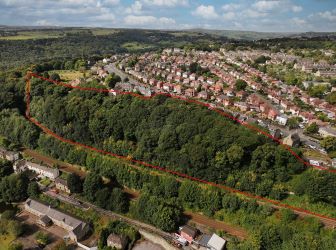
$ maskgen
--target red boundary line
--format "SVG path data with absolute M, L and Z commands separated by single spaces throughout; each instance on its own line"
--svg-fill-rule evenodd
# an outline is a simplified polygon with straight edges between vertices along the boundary
M 70 140 L 60 136 L 49 129 L 30 116 L 30 78 L 35 77 L 61 86 L 88 91 L 105 92 L 112 92 L 106 89 L 87 88 L 76 86 L 72 86 L 68 84 L 48 79 L 33 73 L 27 73 L 26 90 L 26 118 L 34 124 L 42 129 L 46 133 L 61 141 L 72 145 L 81 147 L 101 154 L 110 156 L 121 159 L 164 172 L 187 179 L 212 186 L 234 193 L 243 195 L 243 196 L 263 202 L 269 203 L 279 208 L 285 208 L 290 209 L 298 213 L 309 215 L 330 221 L 334 223 L 336 222 L 336 218 L 330 217 L 307 210 L 302 208 L 296 207 L 282 203 L 280 201 L 271 199 L 245 192 L 223 185 L 190 176 L 180 172 L 171 170 L 142 161 L 128 158 L 128 157 L 109 152 L 87 145 Z M 228 114 L 217 109 L 211 108 L 210 105 L 196 100 L 193 100 L 178 96 L 173 96 L 169 94 L 162 93 L 154 95 L 151 97 L 147 97 L 131 92 L 120 92 L 114 91 L 120 94 L 130 95 L 144 99 L 149 99 L 157 95 L 162 95 L 176 99 L 179 99 L 199 104 L 206 107 L 210 108 L 218 113 L 239 123 L 246 127 L 250 127 L 254 130 L 265 135 L 270 138 L 278 142 L 291 152 L 293 151 L 288 146 L 281 143 L 281 141 L 263 131 L 236 118 Z M 294 153 L 303 163 L 306 162 Z

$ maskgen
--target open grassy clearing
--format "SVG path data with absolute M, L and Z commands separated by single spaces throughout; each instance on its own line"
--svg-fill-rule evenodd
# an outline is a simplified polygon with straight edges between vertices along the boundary
M 93 35 L 98 36 L 106 35 L 115 34 L 119 32 L 119 30 L 114 29 L 110 29 L 96 28 L 98 29 L 93 29 L 91 30 Z
M 48 186 L 52 183 L 50 179 L 46 178 L 45 178 L 41 180 L 40 183 L 45 186 Z
M 330 162 L 331 158 L 327 156 L 329 155 L 323 154 L 315 150 L 307 149 L 305 149 L 304 153 L 303 153 L 305 157 L 309 158 L 313 158 L 319 160 Z
M 125 43 L 121 46 L 131 51 L 145 49 L 149 49 L 155 47 L 152 45 L 143 43 L 133 42 L 127 42 L 129 43 Z
M 0 235 L 0 250 L 8 250 L 11 243 L 11 242 L 15 240 L 15 237 L 12 235 L 6 234 L 4 235 Z
M 68 34 L 75 34 L 79 32 L 92 32 L 92 34 L 96 36 L 109 35 L 114 34 L 119 32 L 119 30 L 113 29 L 95 28 L 97 29 L 90 29 L 88 30 L 84 29 L 80 29 L 58 30 L 41 30 L 21 31 L 17 31 L 15 35 L 5 36 L 0 36 L 0 40 L 19 40 L 38 39 L 42 39 L 57 38 L 66 36 Z
M 303 195 L 304 196 L 290 195 L 289 197 L 282 201 L 282 203 L 287 204 L 305 209 L 328 216 L 335 218 L 336 217 L 336 213 L 335 206 L 328 204 L 324 202 L 317 202 L 313 203 L 309 200 L 307 196 Z
M 85 72 L 82 72 L 74 70 L 52 70 L 54 71 L 50 71 L 49 74 L 56 73 L 58 73 L 60 75 L 61 79 L 65 81 L 70 81 L 79 78 L 83 78 L 85 74 Z
M 65 35 L 64 34 L 62 31 L 52 31 L 48 30 L 50 31 L 18 31 L 16 35 L 0 37 L 0 40 L 21 40 L 36 39 L 40 39 L 57 38 Z

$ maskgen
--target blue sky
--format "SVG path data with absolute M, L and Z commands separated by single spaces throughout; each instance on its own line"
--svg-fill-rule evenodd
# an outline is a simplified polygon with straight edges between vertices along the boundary
M 201 0 L 0 0 L 0 25 L 35 25 L 109 27 L 165 29 L 179 29 L 200 28 L 228 30 L 243 30 L 277 32 L 332 31 L 336 31 L 336 0 L 211 0 L 207 1 Z

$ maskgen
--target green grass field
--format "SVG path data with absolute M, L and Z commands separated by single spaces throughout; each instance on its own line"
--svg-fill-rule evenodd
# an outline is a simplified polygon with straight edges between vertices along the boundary
M 328 216 L 335 218 L 336 218 L 336 213 L 335 206 L 328 204 L 324 202 L 318 202 L 314 203 L 310 202 L 307 196 L 303 196 L 291 195 L 289 197 L 282 201 L 282 203 L 287 204 L 312 211 L 313 212 L 319 213 Z
M 9 235 L 8 234 L 4 235 L 0 235 L 0 250 L 8 250 L 11 243 L 11 242 L 15 240 L 15 237 L 13 235 Z
M 119 30 L 111 29 L 104 29 L 96 28 L 98 29 L 93 29 L 91 30 L 93 34 L 93 35 L 98 36 L 106 35 L 115 34 L 119 32 Z
M 0 40 L 19 40 L 38 39 L 57 38 L 64 35 L 62 31 L 56 31 L 58 30 L 52 31 L 42 31 L 36 30 L 38 31 L 19 31 L 18 30 L 17 35 L 4 37 L 0 37 Z
M 304 153 L 303 153 L 305 157 L 312 158 L 324 161 L 330 162 L 331 159 L 326 155 L 319 152 L 315 150 L 307 149 L 305 149 Z
M 52 70 L 54 71 L 50 71 L 49 74 L 56 73 L 58 73 L 60 75 L 61 79 L 65 81 L 70 81 L 79 78 L 83 78 L 85 73 L 83 72 L 78 71 L 74 70 Z
M 153 45 L 145 44 L 146 43 L 131 42 L 127 42 L 129 43 L 125 43 L 121 46 L 129 50 L 130 51 L 134 51 L 144 49 L 148 49 L 153 48 Z
M 46 178 L 45 178 L 41 180 L 40 183 L 45 186 L 48 186 L 52 183 L 50 179 Z
M 44 39 L 57 38 L 62 37 L 67 35 L 65 34 L 74 34 L 80 32 L 85 32 L 89 30 L 85 29 L 73 29 L 61 30 L 55 29 L 57 30 L 39 30 L 21 31 L 17 31 L 16 35 L 0 37 L 0 40 L 19 40 L 40 39 Z M 114 34 L 119 32 L 119 30 L 113 29 L 96 28 L 94 29 L 89 29 L 92 33 L 93 35 L 98 36 L 109 35 Z

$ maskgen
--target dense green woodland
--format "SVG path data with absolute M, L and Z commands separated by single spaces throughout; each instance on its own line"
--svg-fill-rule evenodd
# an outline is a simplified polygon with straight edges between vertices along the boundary
M 335 175 L 311 171 L 306 173 L 310 178 L 301 174 L 302 178 L 296 178 L 294 185 L 288 183 L 295 175 L 300 173 L 306 168 L 289 153 L 262 135 L 258 135 L 226 118 L 197 105 L 190 104 L 164 97 L 158 97 L 150 101 L 128 96 L 113 97 L 93 92 L 73 90 L 57 86 L 35 79 L 32 83 L 32 97 L 31 112 L 34 117 L 55 132 L 67 138 L 119 154 L 146 161 L 204 179 L 224 184 L 260 195 L 278 199 L 286 198 L 288 191 L 294 191 L 300 194 L 308 195 L 312 201 L 321 201 L 335 204 Z M 4 77 L 0 94 L 5 99 L 1 104 L 0 123 L 1 133 L 14 143 L 21 144 L 34 148 L 40 148 L 55 157 L 71 162 L 90 167 L 87 163 L 87 154 L 83 151 L 79 151 L 68 145 L 61 147 L 48 137 L 43 136 L 40 130 L 24 118 L 24 82 L 22 78 L 15 79 L 11 73 L 8 77 Z M 312 183 L 304 186 L 304 182 Z
M 113 34 L 96 36 L 89 32 L 80 32 L 66 35 L 66 36 L 57 38 L 18 40 L 0 40 L 0 68 L 6 69 L 11 67 L 46 62 L 52 60 L 84 58 L 89 60 L 117 53 L 123 53 L 128 52 L 127 48 L 122 47 L 123 44 L 129 42 L 150 45 L 151 49 L 157 49 L 176 46 L 182 46 L 196 42 L 200 43 L 212 41 L 213 42 L 224 42 L 228 40 L 223 37 L 214 37 L 210 35 L 193 33 L 176 36 L 168 32 L 139 30 L 122 30 Z M 149 49 L 139 47 L 138 52 L 143 52 Z
M 254 133 L 241 126 L 202 107 L 163 97 L 158 97 L 149 101 L 127 96 L 114 97 L 101 94 L 66 89 L 35 79 L 32 83 L 32 116 L 62 136 L 112 152 L 149 162 L 205 179 L 225 184 L 232 187 L 280 200 L 288 196 L 288 192 L 294 192 L 296 197 L 307 197 L 309 204 L 314 205 L 317 212 L 324 213 L 324 207 L 333 207 L 336 203 L 336 175 L 322 171 L 308 170 L 286 151 L 265 137 Z M 81 149 L 61 142 L 46 134 L 25 119 L 24 81 L 23 76 L 25 71 L 11 70 L 0 74 L 0 135 L 9 139 L 1 141 L 3 147 L 14 148 L 21 145 L 38 150 L 57 159 L 86 167 L 91 173 L 83 180 L 74 175 L 68 175 L 71 190 L 98 206 L 134 217 L 167 231 L 173 231 L 184 222 L 183 211 L 192 210 L 248 229 L 249 238 L 240 242 L 232 237 L 225 235 L 229 240 L 228 249 L 317 249 L 336 249 L 336 232 L 324 228 L 316 218 L 297 218 L 293 212 L 286 210 L 276 211 L 270 207 L 219 189 L 179 179 L 144 168 L 132 168 L 125 162 Z M 40 73 L 53 69 L 77 69 L 83 66 L 83 59 L 87 59 L 85 52 L 100 56 L 104 53 L 98 47 L 117 49 L 119 45 L 107 47 L 109 36 L 93 39 L 91 34 L 80 34 L 88 37 L 84 44 L 70 36 L 57 39 L 22 41 L 0 41 L 2 66 L 22 65 L 28 62 L 29 57 L 38 61 L 52 58 L 46 63 L 37 65 L 33 68 Z M 35 182 L 30 183 L 25 175 L 13 174 L 10 162 L 0 161 L 0 202 L 10 203 L 25 200 L 27 196 L 40 197 L 40 193 Z M 124 232 L 132 241 L 138 237 L 133 230 L 123 225 L 111 225 L 101 234 L 100 248 L 105 249 L 104 240 L 109 232 Z M 128 196 L 122 190 L 124 186 L 140 191 L 141 195 L 136 201 L 130 201 Z M 297 41 L 296 47 L 315 47 L 319 39 L 309 41 Z M 296 40 L 283 41 L 288 49 Z M 111 182 L 103 183 L 101 176 L 108 178 Z M 142 38 L 137 33 L 137 39 L 155 39 L 158 37 Z M 326 214 L 336 217 L 335 213 L 328 210 Z M 323 41 L 323 46 L 329 47 L 329 41 Z M 85 57 L 80 60 L 71 60 L 80 58 L 83 52 Z M 91 82 L 92 87 L 103 87 Z M 12 60 L 8 51 L 14 51 Z M 237 47 L 244 43 L 236 42 Z M 91 42 L 99 44 L 96 48 Z M 204 49 L 211 49 L 208 44 Z M 273 47 L 277 41 L 270 43 Z
M 164 97 L 158 97 L 153 100 L 144 100 L 124 95 L 114 98 L 108 95 L 85 91 L 67 89 L 63 87 L 56 87 L 48 83 L 34 79 L 32 83 L 31 96 L 32 94 L 31 111 L 32 116 L 58 134 L 69 139 L 122 155 L 149 162 L 207 180 L 230 184 L 244 190 L 255 192 L 260 195 L 270 195 L 278 200 L 287 191 L 277 184 L 286 181 L 294 174 L 302 171 L 303 166 L 285 150 L 269 141 L 266 137 L 257 134 L 211 111 L 199 106 Z

